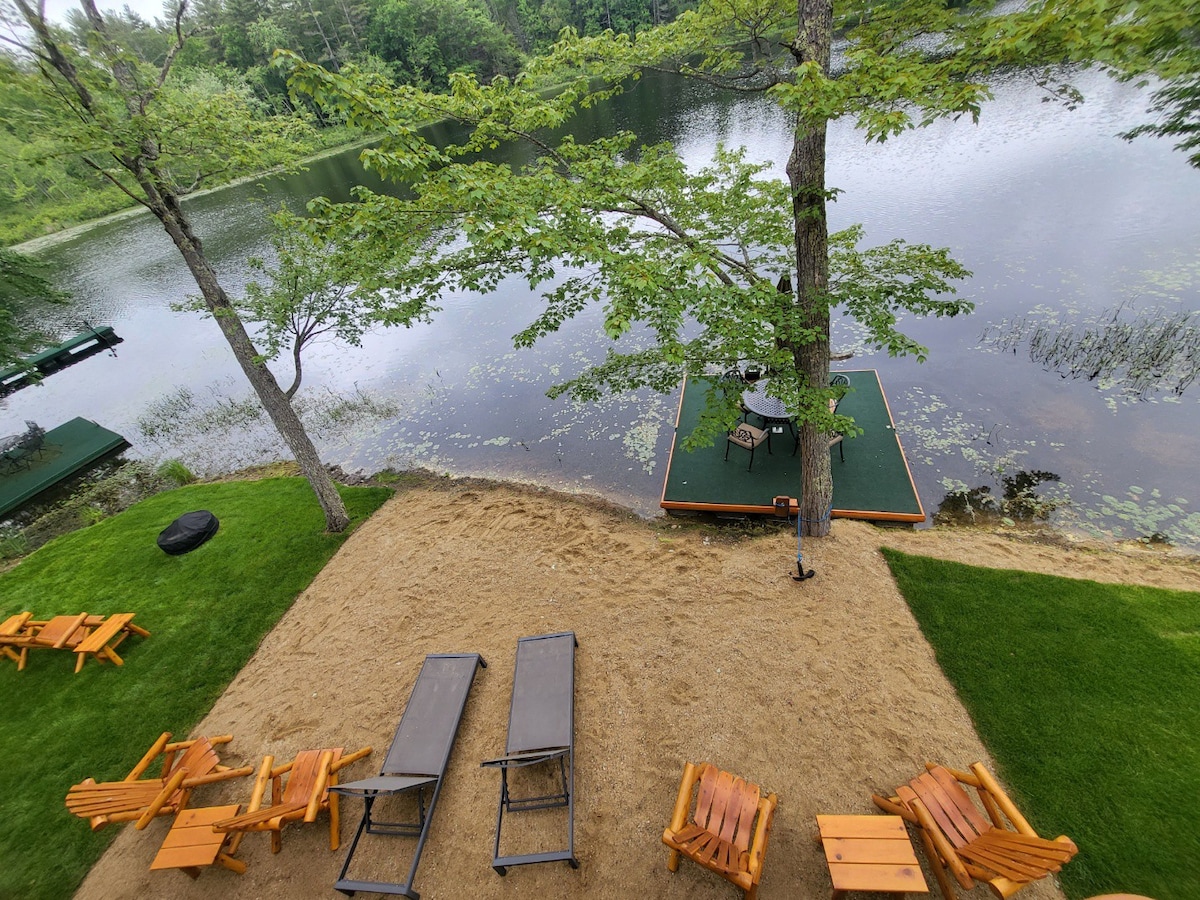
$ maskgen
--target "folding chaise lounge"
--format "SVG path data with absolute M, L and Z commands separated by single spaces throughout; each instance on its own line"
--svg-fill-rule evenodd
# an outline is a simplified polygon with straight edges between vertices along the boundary
M 412 886 L 440 793 L 446 769 L 477 668 L 487 665 L 479 654 L 431 654 L 426 657 L 378 776 L 331 787 L 334 793 L 363 797 L 365 809 L 334 888 L 350 897 L 358 891 L 401 895 L 417 900 L 419 896 Z M 405 883 L 361 880 L 347 876 L 363 833 L 417 836 L 417 844 Z M 416 819 L 410 822 L 381 822 L 373 817 L 373 806 L 378 798 L 415 793 Z
M 973 889 L 978 881 L 986 883 L 997 898 L 1007 898 L 1032 883 L 1056 872 L 1078 852 L 1076 844 L 1064 835 L 1051 840 L 1040 837 L 981 763 L 972 764 L 970 772 L 960 772 L 927 762 L 927 771 L 897 789 L 896 796 L 887 798 L 874 794 L 872 799 L 879 808 L 915 824 L 945 899 L 955 899 L 951 875 L 965 891 Z M 986 811 L 986 817 L 973 802 L 964 787 L 973 787 Z
M 507 867 L 553 861 L 566 861 L 573 868 L 579 868 L 574 853 L 574 759 L 574 659 L 577 642 L 573 632 L 521 638 L 518 643 L 505 753 L 503 757 L 482 762 L 481 766 L 500 768 L 501 786 L 492 866 L 501 876 L 506 875 Z M 567 811 L 567 841 L 564 849 L 515 855 L 501 855 L 501 837 L 505 813 L 565 807 Z M 560 789 L 554 793 L 537 796 L 514 797 L 509 784 L 510 770 L 545 764 L 552 767 L 556 765 Z
M 98 783 L 89 778 L 71 788 L 66 798 L 66 807 L 75 815 L 89 820 L 93 830 L 98 830 L 111 822 L 136 821 L 138 830 L 144 829 L 155 816 L 174 814 L 185 807 L 195 786 L 252 774 L 253 767 L 232 768 L 221 765 L 214 746 L 232 741 L 232 735 L 226 735 L 169 743 L 171 735 L 167 732 L 162 734 L 138 763 L 122 781 Z M 141 777 L 159 754 L 164 754 L 160 777 L 146 779 Z

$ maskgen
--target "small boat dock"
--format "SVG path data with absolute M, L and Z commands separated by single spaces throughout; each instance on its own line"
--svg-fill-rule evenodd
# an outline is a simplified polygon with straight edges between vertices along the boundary
M 16 455 L 11 450 L 4 454 L 5 465 L 0 468 L 0 515 L 5 515 L 50 488 L 108 456 L 130 446 L 124 437 L 84 418 L 75 418 L 42 434 L 38 447 L 29 446 Z
M 707 383 L 702 379 L 687 378 L 682 389 L 674 437 L 660 506 L 669 511 L 776 515 L 774 497 L 791 497 L 789 513 L 795 515 L 802 490 L 799 454 L 793 457 L 794 440 L 787 428 L 773 436 L 771 454 L 763 447 L 755 452 L 752 471 L 747 471 L 749 451 L 733 445 L 725 461 L 726 441 L 688 453 L 680 443 L 696 427 L 704 406 Z M 864 433 L 844 440 L 844 463 L 836 447 L 831 450 L 834 487 L 832 516 L 885 522 L 922 523 L 926 518 L 876 370 L 838 372 L 849 379 L 850 389 L 841 402 L 839 412 L 853 418 Z
M 98 326 L 80 334 L 65 342 L 41 351 L 26 358 L 20 363 L 0 371 L 0 398 L 36 382 L 42 376 L 56 372 L 84 359 L 105 351 L 123 341 L 110 326 Z

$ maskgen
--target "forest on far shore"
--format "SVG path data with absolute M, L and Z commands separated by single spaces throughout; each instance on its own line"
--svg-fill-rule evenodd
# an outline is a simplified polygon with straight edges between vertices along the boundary
M 516 74 L 527 57 L 549 46 L 566 27 L 588 35 L 610 30 L 628 33 L 674 19 L 682 10 L 696 6 L 694 0 L 265 0 L 191 0 L 182 23 L 183 31 L 196 33 L 172 64 L 170 90 L 177 101 L 194 105 L 214 96 L 234 94 L 257 115 L 300 118 L 308 126 L 296 132 L 313 153 L 363 136 L 290 97 L 283 76 L 269 64 L 276 48 L 286 48 L 335 71 L 347 63 L 426 89 L 444 90 L 452 73 L 469 73 L 484 81 Z M 45 99 L 46 85 L 33 60 L 6 42 L 0 45 L 0 247 L 28 240 L 131 206 L 131 199 L 104 181 L 79 155 L 64 153 L 55 137 L 57 117 L 70 115 L 66 109 Z M 175 40 L 174 0 L 165 0 L 164 17 L 148 21 L 129 9 L 105 14 L 111 37 L 149 66 L 160 66 Z M 267 156 L 251 169 L 232 166 L 215 179 L 221 183 L 271 168 L 281 161 Z M 62 30 L 81 46 L 87 29 L 82 11 L 72 9 Z M 7 24 L 14 18 L 8 4 L 0 3 L 0 19 Z

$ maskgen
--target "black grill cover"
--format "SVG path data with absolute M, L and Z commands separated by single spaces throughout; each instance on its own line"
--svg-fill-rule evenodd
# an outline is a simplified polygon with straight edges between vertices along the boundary
M 198 547 L 214 535 L 219 527 L 219 520 L 208 510 L 200 510 L 183 514 L 160 533 L 157 539 L 158 546 L 168 555 L 181 555 Z

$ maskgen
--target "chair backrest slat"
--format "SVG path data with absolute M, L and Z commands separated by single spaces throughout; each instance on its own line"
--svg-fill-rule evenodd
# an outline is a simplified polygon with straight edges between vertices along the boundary
M 753 822 L 757 812 L 761 795 L 761 791 L 758 785 L 748 782 L 743 782 L 744 786 L 740 803 L 740 815 L 738 816 L 737 833 L 733 841 L 740 851 L 745 852 L 749 850 Z
M 219 757 L 207 738 L 203 737 L 197 739 L 176 759 L 169 772 L 163 772 L 164 781 L 173 773 L 181 768 L 186 768 L 188 773 L 187 778 L 197 778 L 211 773 L 219 763 Z
M 926 773 L 910 781 L 911 789 L 924 804 L 946 836 L 955 847 L 965 846 L 980 833 L 970 823 L 944 788 L 930 774 Z
M 977 833 L 982 834 L 993 829 L 993 823 L 980 812 L 965 790 L 951 772 L 942 766 L 936 766 L 928 772 L 943 788 L 959 810 L 970 823 Z
M 289 774 L 282 800 L 283 804 L 296 804 L 307 805 L 321 772 L 321 759 L 326 749 L 302 751 L 298 753 Z M 334 748 L 330 764 L 335 763 L 340 758 L 343 748 Z

